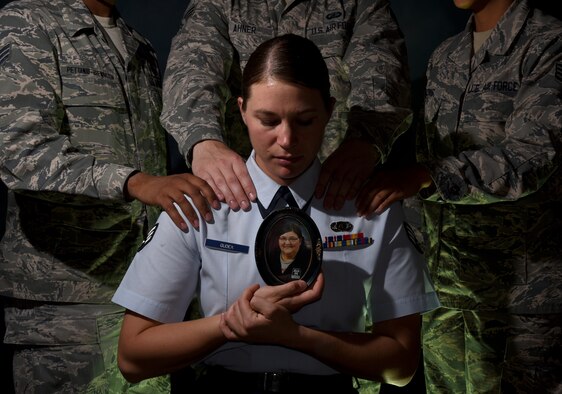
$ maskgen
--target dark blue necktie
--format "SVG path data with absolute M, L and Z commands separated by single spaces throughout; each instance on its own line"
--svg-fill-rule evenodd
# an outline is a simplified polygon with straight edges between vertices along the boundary
M 276 209 L 279 201 L 282 200 L 289 206 L 292 207 L 299 208 L 297 203 L 292 194 L 287 186 L 280 186 L 273 198 L 267 210 L 261 203 L 258 198 L 258 205 L 261 214 L 264 219 L 267 216 Z

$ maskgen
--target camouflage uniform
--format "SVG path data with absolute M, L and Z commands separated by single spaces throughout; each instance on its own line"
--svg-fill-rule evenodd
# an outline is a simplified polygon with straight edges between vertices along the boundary
M 515 0 L 478 52 L 472 57 L 472 33 L 475 24 L 471 17 L 465 31 L 445 41 L 433 53 L 427 71 L 428 80 L 425 107 L 425 138 L 420 140 L 420 160 L 430 171 L 436 188 L 423 195 L 424 227 L 428 233 L 427 255 L 431 271 L 443 308 L 424 316 L 424 356 L 428 393 L 560 392 L 562 371 L 561 317 L 562 307 L 562 178 L 560 161 L 562 152 L 562 23 L 530 7 L 526 0 Z
M 165 98 L 162 119 L 164 125 L 177 141 L 181 152 L 189 163 L 191 149 L 195 143 L 207 139 L 222 140 L 245 158 L 250 153 L 250 144 L 236 104 L 240 89 L 241 72 L 250 55 L 259 44 L 268 39 L 286 33 L 300 34 L 314 41 L 324 56 L 331 75 L 332 93 L 337 100 L 335 112 L 327 129 L 319 157 L 323 160 L 338 146 L 346 134 L 355 137 L 363 135 L 369 138 L 385 159 L 394 140 L 410 126 L 411 112 L 409 105 L 409 86 L 405 42 L 387 1 L 359 0 L 350 1 L 330 0 L 261 1 L 191 0 L 185 13 L 182 27 L 173 41 L 164 79 Z
M 9 3 L 0 13 L 0 175 L 9 188 L 6 233 L 0 243 L 0 294 L 4 302 L 6 331 L 4 342 L 14 348 L 14 377 L 16 392 L 123 392 L 130 386 L 137 392 L 152 384 L 149 392 L 166 391 L 168 384 L 164 378 L 133 386 L 126 384 L 116 368 L 115 351 L 123 310 L 109 301 L 138 246 L 160 211 L 137 202 L 125 202 L 123 191 L 124 182 L 136 170 L 162 175 L 166 173 L 165 133 L 159 123 L 161 92 L 157 60 L 150 45 L 119 18 L 116 23 L 123 33 L 127 55 L 124 60 L 80 0 L 23 0 Z

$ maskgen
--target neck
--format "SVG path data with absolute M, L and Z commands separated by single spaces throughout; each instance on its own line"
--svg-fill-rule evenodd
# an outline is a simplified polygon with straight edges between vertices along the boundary
M 294 259 L 296 255 L 296 253 L 290 256 L 285 254 L 281 254 L 281 259 L 284 261 L 289 261 L 294 260 Z
M 485 2 L 480 7 L 473 9 L 475 25 L 475 31 L 480 32 L 493 29 L 510 6 L 515 0 L 490 0 L 492 1 Z
M 112 15 L 117 0 L 83 0 L 84 3 L 93 15 L 104 17 L 108 17 Z

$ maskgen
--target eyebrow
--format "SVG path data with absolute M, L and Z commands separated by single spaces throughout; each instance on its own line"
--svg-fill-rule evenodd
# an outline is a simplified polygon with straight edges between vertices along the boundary
M 278 114 L 272 111 L 262 109 L 258 109 L 254 111 L 255 114 L 269 116 L 278 116 Z M 296 113 L 296 115 L 300 115 L 310 113 L 315 113 L 319 112 L 315 109 L 311 108 L 309 109 L 305 109 Z

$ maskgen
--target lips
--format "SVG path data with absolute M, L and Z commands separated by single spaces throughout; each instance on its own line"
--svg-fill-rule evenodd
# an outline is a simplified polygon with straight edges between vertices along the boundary
M 277 156 L 274 158 L 280 162 L 280 163 L 284 165 L 288 165 L 293 164 L 299 161 L 302 157 L 300 156 Z

